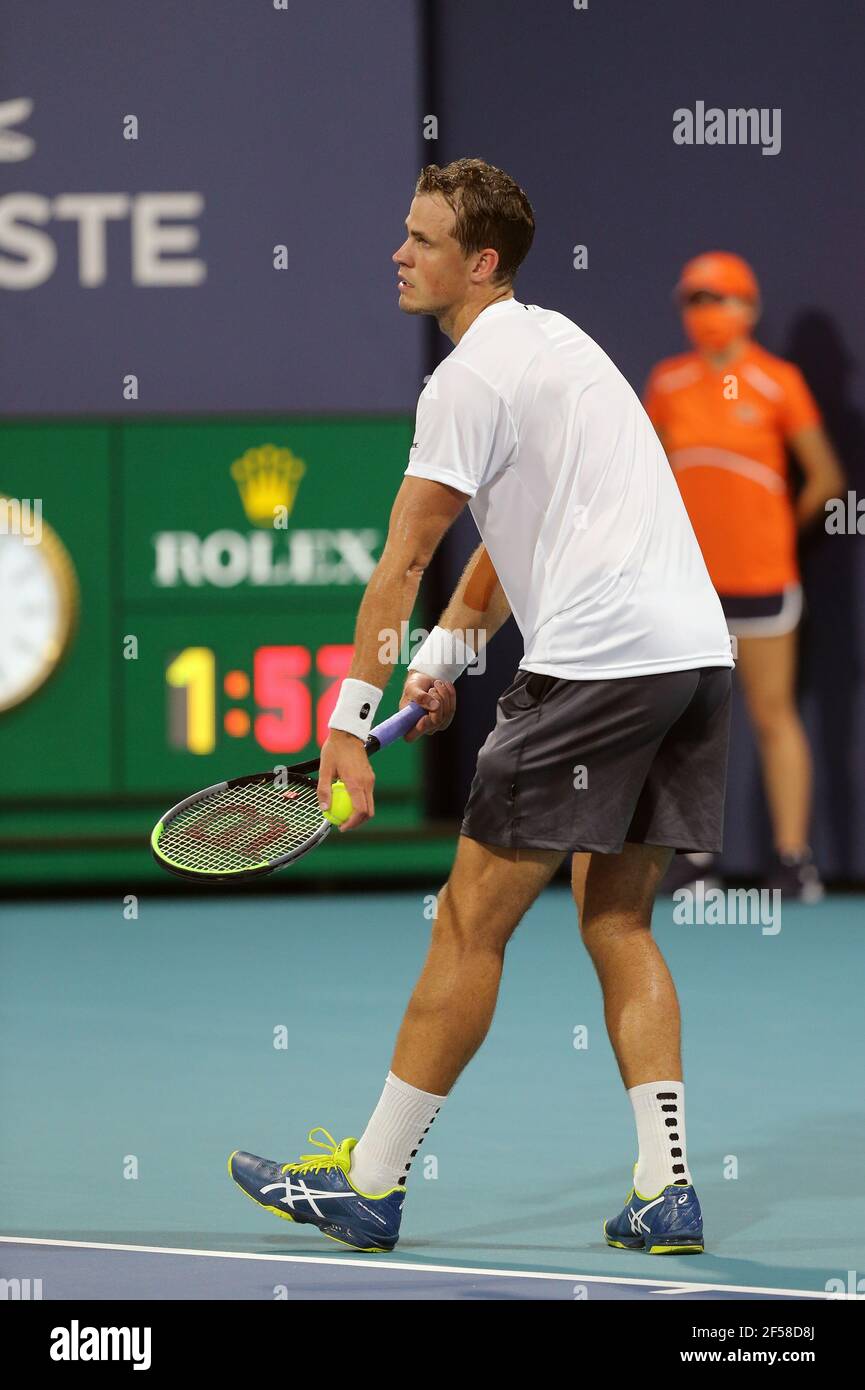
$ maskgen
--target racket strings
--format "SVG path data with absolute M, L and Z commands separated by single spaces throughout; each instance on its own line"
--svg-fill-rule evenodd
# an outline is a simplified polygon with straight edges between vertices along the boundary
M 159 853 L 178 867 L 204 873 L 227 873 L 249 869 L 290 855 L 321 834 L 323 821 L 314 783 L 299 777 L 286 787 L 275 785 L 272 779 L 224 788 L 178 812 L 165 826 L 158 842 Z

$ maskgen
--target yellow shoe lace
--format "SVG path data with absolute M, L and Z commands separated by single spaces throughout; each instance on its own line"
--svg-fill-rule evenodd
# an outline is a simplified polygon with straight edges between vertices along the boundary
M 340 1147 L 329 1132 L 321 1126 L 312 1129 L 308 1135 L 308 1141 L 320 1148 L 329 1152 L 301 1156 L 299 1161 L 282 1166 L 281 1172 L 304 1173 L 315 1172 L 334 1167 L 342 1167 L 337 1158 L 337 1152 Z M 325 1137 L 327 1144 L 313 1138 L 318 1133 L 322 1133 Z

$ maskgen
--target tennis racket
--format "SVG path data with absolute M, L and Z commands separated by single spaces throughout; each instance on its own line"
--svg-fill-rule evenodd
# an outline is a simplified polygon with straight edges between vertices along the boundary
M 153 854 L 159 866 L 176 875 L 202 882 L 240 881 L 264 876 L 295 862 L 322 843 L 334 827 L 324 817 L 317 800 L 317 780 L 305 774 L 319 770 L 319 757 L 287 768 L 277 768 L 220 782 L 189 796 L 166 812 L 152 831 L 150 843 Z M 413 701 L 372 730 L 363 747 L 369 756 L 407 734 L 428 711 Z

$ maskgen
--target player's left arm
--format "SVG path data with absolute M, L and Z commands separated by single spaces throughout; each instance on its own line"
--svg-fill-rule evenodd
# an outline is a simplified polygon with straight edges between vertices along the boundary
M 800 529 L 806 528 L 824 514 L 825 504 L 829 499 L 840 495 L 846 482 L 843 470 L 826 432 L 821 424 L 811 424 L 800 429 L 788 437 L 788 444 L 804 474 L 804 483 L 796 501 L 796 519 Z

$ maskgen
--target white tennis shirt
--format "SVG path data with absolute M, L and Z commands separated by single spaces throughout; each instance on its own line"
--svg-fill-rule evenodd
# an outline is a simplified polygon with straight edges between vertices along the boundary
M 634 391 L 600 347 L 565 315 L 510 299 L 486 307 L 430 378 L 418 401 L 415 436 L 405 474 L 444 482 L 471 497 L 470 508 L 525 642 L 520 669 L 570 679 L 608 679 L 710 666 L 734 666 L 726 623 L 673 474 L 653 428 Z

